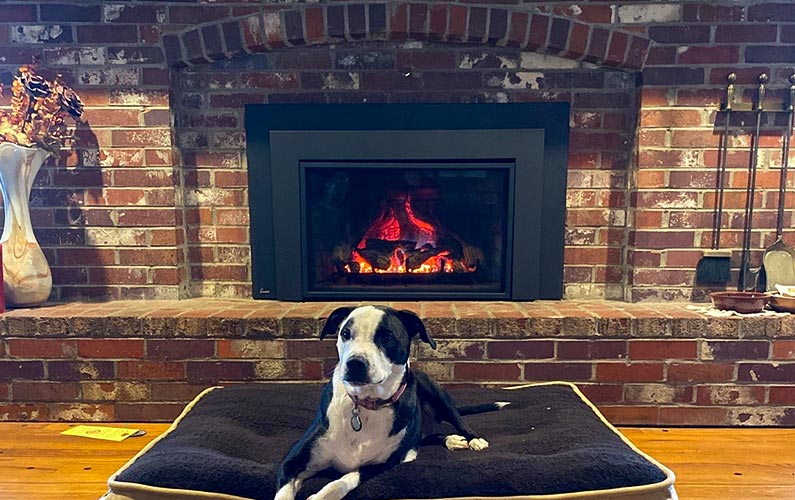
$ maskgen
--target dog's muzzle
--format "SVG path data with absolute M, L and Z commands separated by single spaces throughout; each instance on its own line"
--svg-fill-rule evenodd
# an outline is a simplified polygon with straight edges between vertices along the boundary
M 344 381 L 354 385 L 364 385 L 370 383 L 369 370 L 369 363 L 364 357 L 355 356 L 348 359 L 345 366 Z

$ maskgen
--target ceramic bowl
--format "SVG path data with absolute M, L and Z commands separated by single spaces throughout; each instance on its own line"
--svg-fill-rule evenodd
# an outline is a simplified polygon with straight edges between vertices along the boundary
M 759 292 L 716 292 L 709 294 L 715 308 L 723 310 L 732 310 L 744 314 L 761 312 L 764 308 L 771 298 L 771 294 Z
M 782 312 L 786 312 L 795 313 L 795 296 L 772 295 L 770 300 L 770 304 L 771 308 L 777 311 Z

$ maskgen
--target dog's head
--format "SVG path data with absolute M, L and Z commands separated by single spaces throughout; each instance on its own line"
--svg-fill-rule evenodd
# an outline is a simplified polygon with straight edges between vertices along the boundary
M 435 349 L 436 343 L 428 334 L 422 321 L 414 312 L 378 306 L 366 306 L 362 307 L 341 307 L 331 313 L 322 329 L 321 340 L 332 333 L 337 333 L 337 347 L 339 358 L 338 370 L 346 387 L 350 392 L 357 393 L 363 388 L 371 385 L 387 387 L 393 386 L 396 380 L 399 384 L 408 362 L 411 340 L 417 336 Z

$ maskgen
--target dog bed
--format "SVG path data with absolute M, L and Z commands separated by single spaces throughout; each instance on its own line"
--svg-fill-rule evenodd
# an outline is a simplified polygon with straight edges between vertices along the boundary
M 468 416 L 467 421 L 491 443 L 487 451 L 450 451 L 439 445 L 421 446 L 417 461 L 405 463 L 358 486 L 345 499 L 464 499 L 487 498 L 533 499 L 569 498 L 641 500 L 675 500 L 674 473 L 636 448 L 604 418 L 574 385 L 567 383 L 543 383 L 507 389 L 470 388 L 450 391 L 459 406 L 507 400 L 513 403 L 501 411 Z M 109 479 L 109 490 L 102 500 L 249 499 L 272 499 L 275 492 L 275 477 L 280 461 L 315 416 L 321 385 L 290 384 L 209 388 L 193 400 L 166 433 L 154 440 Z M 328 474 L 307 480 L 298 497 L 302 500 L 338 475 Z

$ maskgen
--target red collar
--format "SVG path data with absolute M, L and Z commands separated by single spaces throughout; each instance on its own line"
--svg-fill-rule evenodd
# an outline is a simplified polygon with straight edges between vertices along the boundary
M 381 399 L 359 398 L 346 392 L 353 402 L 355 408 L 360 406 L 369 410 L 377 410 L 386 406 L 392 405 L 398 401 L 405 391 L 407 384 L 407 380 L 404 381 L 395 393 L 389 399 Z

